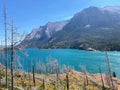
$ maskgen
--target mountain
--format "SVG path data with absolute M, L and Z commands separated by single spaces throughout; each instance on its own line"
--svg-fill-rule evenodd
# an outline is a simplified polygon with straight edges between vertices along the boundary
M 84 50 L 91 48 L 99 50 L 120 50 L 120 37 L 119 39 L 120 31 L 120 7 L 118 6 L 111 7 L 113 6 L 109 7 L 105 7 L 101 8 L 95 7 L 91 7 L 87 8 L 80 12 L 74 15 L 73 18 L 63 25 L 62 26 L 59 30 L 56 30 L 56 28 L 54 28 L 54 33 L 50 34 L 52 31 L 51 29 L 47 30 L 46 26 L 42 27 L 38 28 L 40 29 L 33 30 L 33 32 L 27 36 L 23 42 L 30 41 L 29 45 L 26 47 L 30 47 L 32 46 L 42 48 L 69 48 L 86 49 Z M 59 24 L 59 22 L 57 26 L 55 23 L 52 23 L 53 27 L 55 26 L 57 27 Z M 45 32 L 49 31 L 49 33 L 47 33 Z M 33 33 L 36 32 L 38 33 Z
M 76 14 L 74 16 L 69 22 L 66 26 L 64 26 L 63 30 L 60 31 L 53 35 L 49 41 L 48 48 L 49 46 L 52 48 L 69 48 L 86 49 L 93 48 L 99 50 L 120 50 L 120 37 L 119 39 L 120 31 L 120 7 L 108 7 L 100 8 L 94 7 L 90 7 L 83 10 L 83 11 Z
M 27 35 L 23 41 L 17 46 L 21 47 L 38 47 L 44 45 L 49 38 L 51 38 L 52 35 L 57 32 L 61 30 L 62 30 L 62 28 L 69 22 L 67 21 L 62 21 L 60 22 L 48 22 L 46 25 L 42 26 L 38 27 L 40 28 L 33 29 L 31 33 Z

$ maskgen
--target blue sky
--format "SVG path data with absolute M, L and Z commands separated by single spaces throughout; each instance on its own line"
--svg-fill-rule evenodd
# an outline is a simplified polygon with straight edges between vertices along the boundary
M 44 25 L 48 22 L 52 22 L 66 20 L 70 18 L 76 13 L 90 6 L 104 7 L 105 6 L 120 6 L 120 0 L 0 0 L 0 41 L 4 39 L 3 37 L 4 33 L 3 28 L 4 30 L 3 23 L 3 6 L 5 1 L 6 3 L 7 8 L 8 22 L 10 21 L 10 17 L 12 16 L 14 17 L 14 21 L 16 27 L 17 25 L 19 33 L 27 32 L 27 33 L 31 32 L 32 29 Z

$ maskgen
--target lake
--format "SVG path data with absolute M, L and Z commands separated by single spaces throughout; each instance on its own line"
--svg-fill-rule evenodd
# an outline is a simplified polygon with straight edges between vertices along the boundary
M 27 49 L 24 51 L 17 51 L 17 53 L 19 56 L 19 60 L 21 64 L 22 65 L 24 70 L 28 70 L 29 67 L 31 67 L 31 64 L 37 65 L 35 64 L 41 61 L 42 62 L 46 62 L 46 61 L 48 57 L 52 57 L 53 59 L 57 59 L 60 64 L 71 65 L 75 70 L 80 71 L 81 71 L 81 70 L 80 66 L 84 66 L 88 72 L 97 73 L 99 72 L 98 66 L 100 66 L 102 71 L 102 72 L 106 73 L 107 71 L 106 61 L 104 60 L 106 60 L 106 56 L 105 52 L 97 51 L 87 51 L 83 50 L 69 49 L 44 49 L 40 50 L 35 48 L 30 48 L 32 49 Z M 115 71 L 118 77 L 120 77 L 119 66 L 120 68 L 120 52 L 114 51 L 109 51 L 108 54 L 112 71 Z

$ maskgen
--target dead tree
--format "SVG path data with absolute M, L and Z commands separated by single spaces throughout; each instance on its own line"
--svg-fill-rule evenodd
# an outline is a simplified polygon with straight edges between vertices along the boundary
M 6 17 L 7 19 L 6 12 L 6 5 L 4 5 L 4 24 L 5 36 L 5 63 L 6 71 L 5 69 L 6 73 L 6 88 L 8 88 L 8 68 L 7 70 L 8 66 L 8 57 L 7 50 L 8 52 L 7 47 L 7 22 Z
M 33 76 L 33 81 L 35 87 L 35 76 L 34 69 L 34 65 L 32 66 Z
M 67 73 L 66 75 L 66 82 L 67 90 L 69 90 L 69 78 Z
M 2 78 L 1 73 L 1 69 L 0 72 L 0 86 L 1 84 L 1 76 Z
M 86 90 L 86 80 L 84 76 L 83 86 L 83 90 Z
M 107 52 L 106 53 L 106 62 L 108 70 L 108 72 L 111 84 L 111 88 L 114 90 L 114 86 L 112 77 L 111 73 L 111 69 L 109 59 Z
M 31 90 L 31 80 L 30 73 L 28 71 L 29 83 L 29 89 Z
M 45 90 L 45 82 L 43 78 L 43 82 L 42 89 Z
M 58 61 L 56 59 L 53 63 L 53 64 L 55 68 L 56 78 L 56 82 L 58 88 L 58 81 L 59 77 L 58 70 Z
M 83 80 L 84 78 L 83 86 L 83 90 L 87 90 L 86 85 L 88 85 L 88 79 L 85 67 L 83 66 L 81 66 L 82 71 L 84 75 Z
M 11 24 L 9 24 L 11 27 L 11 41 L 10 39 L 11 43 L 11 63 L 10 61 L 11 67 L 11 90 L 15 89 L 14 88 L 14 80 L 13 69 L 13 65 L 15 57 L 16 56 L 17 56 L 15 52 L 15 48 L 16 44 L 18 44 L 19 43 L 21 39 L 20 40 L 16 37 L 20 37 L 18 33 L 15 31 L 16 29 L 13 24 L 13 18 L 12 16 L 12 20 Z
M 1 84 L 1 76 L 2 78 L 1 74 L 2 68 L 2 64 L 0 62 L 0 86 Z M 0 59 L 2 62 L 2 52 L 0 53 L 1 55 Z
M 99 71 L 101 78 L 102 86 L 102 90 L 106 90 L 105 89 L 103 78 L 101 71 L 100 65 L 99 67 Z
M 11 90 L 15 89 L 14 88 L 13 82 L 14 84 L 13 80 L 14 82 L 13 77 L 13 67 L 14 55 L 14 44 L 13 46 L 14 42 L 13 39 L 14 41 L 13 34 L 13 29 L 14 31 L 13 26 L 13 17 L 12 19 L 11 32 Z
M 2 70 L 0 66 L 0 86 L 1 84 L 1 76 L 2 78 L 1 73 Z M 1 64 L 0 64 L 1 66 L 3 65 Z
M 3 47 L 1 46 L 0 53 L 0 62 L 2 66 L 3 64 L 3 52 L 2 54 L 3 50 L 2 51 Z M 2 41 L 1 40 L 1 45 L 2 45 Z
M 86 83 L 88 86 L 88 78 L 87 73 L 85 67 L 81 67 L 83 73 L 84 73 Z

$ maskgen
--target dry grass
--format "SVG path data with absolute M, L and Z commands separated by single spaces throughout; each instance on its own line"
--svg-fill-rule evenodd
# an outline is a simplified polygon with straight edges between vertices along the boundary
M 60 74 L 59 75 L 59 80 L 57 85 L 56 83 L 56 79 L 57 81 L 56 74 L 35 74 L 35 77 L 36 85 L 34 88 L 33 84 L 34 86 L 33 82 L 32 73 L 26 73 L 19 71 L 17 71 L 13 74 L 15 75 L 14 78 L 14 84 L 15 86 L 23 88 L 23 90 L 42 90 L 43 86 L 43 78 L 45 82 L 45 90 L 66 90 L 66 73 Z M 102 90 L 102 85 L 101 81 L 100 74 L 87 74 L 88 81 L 88 85 L 86 81 L 86 79 L 84 73 L 79 72 L 72 70 L 69 73 L 68 71 L 69 79 L 69 84 L 70 90 Z M 106 89 L 104 90 L 110 90 L 108 85 L 107 84 L 105 77 L 105 74 L 102 74 L 104 82 Z M 120 80 L 115 78 L 112 79 L 115 80 L 116 80 L 118 85 L 118 90 L 120 90 Z M 10 75 L 9 76 L 10 78 Z

